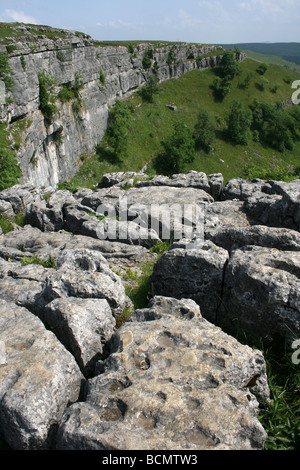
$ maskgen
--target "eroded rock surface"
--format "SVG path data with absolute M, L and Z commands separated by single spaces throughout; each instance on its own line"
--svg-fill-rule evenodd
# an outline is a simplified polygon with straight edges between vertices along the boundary
M 54 334 L 46 329 L 41 321 L 34 315 L 24 308 L 18 306 L 14 303 L 0 300 L 0 340 L 5 343 L 6 361 L 0 367 L 0 430 L 6 441 L 13 449 L 46 449 L 52 446 L 58 424 L 66 407 L 72 402 L 76 402 L 79 397 L 83 377 L 72 355 L 63 347 Z
M 49 188 L 38 190 L 30 185 L 20 185 L 0 193 L 0 212 L 12 218 L 20 211 L 27 216 L 27 225 L 23 228 L 14 225 L 14 231 L 0 236 L 0 301 L 2 324 L 0 319 L 0 340 L 8 344 L 8 362 L 0 366 L 1 413 L 0 431 L 12 448 L 107 449 L 262 449 L 267 435 L 256 418 L 260 407 L 269 397 L 264 358 L 260 352 L 241 345 L 233 336 L 241 329 L 253 344 L 272 341 L 279 336 L 288 348 L 300 334 L 299 179 L 289 183 L 258 180 L 249 182 L 239 179 L 232 180 L 222 187 L 222 174 L 208 175 L 191 172 L 187 175 L 159 176 L 138 182 L 135 175 L 107 175 L 106 188 L 82 189 L 74 194 Z M 148 308 L 138 310 L 116 331 L 116 324 L 125 307 L 134 309 L 124 290 L 134 274 L 143 273 L 143 265 L 156 262 L 149 284 L 148 298 L 152 299 Z M 191 237 L 175 238 L 169 250 L 160 257 L 151 247 L 157 240 L 170 241 L 161 236 L 164 228 L 170 228 L 173 235 L 177 226 L 176 217 L 168 220 L 168 206 L 176 207 L 178 213 L 185 204 L 201 209 L 190 233 Z M 99 239 L 99 227 L 121 226 L 124 213 L 128 224 L 141 232 L 139 240 Z M 51 260 L 50 267 L 27 263 L 36 259 Z M 115 219 L 104 217 L 107 206 L 115 211 Z M 133 176 L 132 187 L 124 191 L 128 176 Z M 154 243 L 146 242 L 154 227 Z M 41 404 L 41 414 L 34 407 L 37 399 Z M 158 206 L 158 212 L 148 210 Z
M 226 449 L 236 450 L 262 449 L 267 435 L 256 417 L 258 402 L 266 399 L 269 393 L 266 380 L 264 359 L 261 353 L 242 345 L 202 318 L 199 307 L 191 300 L 180 301 L 159 297 L 154 299 L 148 309 L 137 311 L 128 323 L 124 324 L 113 337 L 110 343 L 109 357 L 101 364 L 102 373 L 87 382 L 85 402 L 72 405 L 67 409 L 58 434 L 57 449 L 95 450 L 110 449 L 130 450 L 134 449 L 147 450 L 199 450 Z

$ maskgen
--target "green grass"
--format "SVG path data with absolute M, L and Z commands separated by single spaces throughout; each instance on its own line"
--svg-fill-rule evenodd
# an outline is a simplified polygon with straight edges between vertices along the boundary
M 239 177 L 248 170 L 249 166 L 269 169 L 283 167 L 287 165 L 295 166 L 299 165 L 300 142 L 297 142 L 293 150 L 282 153 L 251 139 L 247 146 L 234 145 L 226 138 L 225 129 L 231 103 L 235 100 L 241 101 L 244 106 L 248 106 L 257 98 L 260 102 L 273 103 L 290 101 L 293 91 L 290 84 L 300 77 L 294 72 L 275 65 L 269 65 L 264 77 L 268 80 L 269 84 L 265 91 L 261 91 L 258 86 L 261 76 L 256 71 L 259 63 L 247 58 L 241 65 L 241 74 L 233 79 L 231 91 L 221 103 L 214 99 L 211 85 L 215 77 L 214 69 L 196 70 L 190 72 L 178 79 L 173 79 L 159 85 L 159 93 L 155 95 L 153 103 L 144 102 L 138 92 L 126 100 L 134 110 L 131 116 L 129 131 L 129 155 L 125 158 L 120 158 L 114 155 L 104 138 L 98 148 L 97 154 L 88 159 L 71 182 L 76 187 L 91 187 L 98 184 L 104 173 L 116 171 L 139 171 L 148 163 L 149 174 L 155 174 L 153 167 L 153 162 L 157 154 L 162 150 L 161 141 L 171 134 L 173 124 L 179 120 L 183 120 L 190 128 L 194 128 L 199 111 L 204 108 L 212 115 L 217 127 L 216 140 L 212 151 L 208 154 L 203 151 L 197 151 L 195 161 L 185 167 L 185 171 L 193 170 L 202 171 L 208 174 L 219 172 L 223 174 L 225 182 L 232 178 Z M 241 85 L 249 73 L 253 74 L 248 89 L 243 89 Z M 177 108 L 176 112 L 170 110 L 165 107 L 169 104 L 174 104 Z M 270 90 L 276 84 L 276 94 Z
M 271 401 L 262 412 L 259 417 L 262 424 L 267 431 L 268 435 L 265 445 L 265 450 L 300 450 L 300 365 L 293 364 L 292 357 L 292 352 L 286 350 L 284 346 L 277 346 L 275 348 L 265 349 L 264 354 L 267 366 L 267 373 L 271 396 Z
M 14 225 L 12 224 L 15 224 L 21 227 L 24 227 L 26 223 L 26 215 L 22 214 L 16 214 L 14 218 L 12 219 L 0 215 L 0 226 L 3 232 L 3 234 L 5 234 L 14 230 Z
M 40 265 L 44 267 L 45 268 L 50 268 L 55 269 L 56 267 L 56 265 L 54 260 L 50 255 L 49 258 L 47 260 L 39 258 L 34 255 L 32 257 L 28 257 L 24 256 L 25 257 L 21 260 L 21 264 L 25 266 L 30 265 Z

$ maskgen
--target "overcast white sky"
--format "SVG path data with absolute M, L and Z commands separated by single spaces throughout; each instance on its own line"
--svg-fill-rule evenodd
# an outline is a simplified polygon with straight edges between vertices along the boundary
M 280 42 L 300 42 L 300 0 L 162 0 L 37 0 L 1 0 L 0 11 L 0 21 L 13 21 L 42 24 L 57 27 L 83 31 L 91 35 L 94 39 L 103 40 L 163 40 L 206 43 Z

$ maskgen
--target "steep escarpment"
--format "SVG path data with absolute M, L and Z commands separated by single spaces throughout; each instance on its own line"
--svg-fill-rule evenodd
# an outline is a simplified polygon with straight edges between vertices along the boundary
M 0 47 L 0 53 L 8 57 L 13 85 L 7 95 L 6 105 L 1 105 L 1 119 L 7 123 L 12 143 L 17 151 L 23 176 L 23 182 L 29 182 L 38 187 L 51 186 L 74 175 L 80 164 L 80 157 L 93 151 L 102 138 L 107 128 L 109 116 L 109 108 L 116 100 L 126 96 L 145 83 L 148 76 L 155 73 L 160 81 L 176 77 L 196 68 L 204 68 L 216 65 L 220 59 L 220 51 L 217 47 L 187 44 L 165 45 L 140 44 L 129 47 L 105 47 L 83 34 L 45 28 L 20 25 L 14 27 L 14 37 L 6 38 Z

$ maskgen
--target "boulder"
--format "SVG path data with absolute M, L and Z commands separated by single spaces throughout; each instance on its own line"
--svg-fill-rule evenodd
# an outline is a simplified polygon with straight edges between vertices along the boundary
M 148 229 L 148 226 L 145 227 L 132 221 L 112 219 L 108 217 L 100 221 L 96 217 L 91 217 L 82 223 L 81 230 L 82 235 L 112 242 L 120 242 L 131 245 L 140 245 L 148 248 L 160 241 L 160 239 L 156 231 L 152 229 Z
M 110 173 L 104 174 L 99 184 L 99 188 L 106 188 L 126 182 L 128 180 L 136 179 L 141 178 L 148 178 L 148 175 L 147 175 L 142 172 L 114 172 Z
M 0 215 L 3 217 L 12 219 L 15 215 L 12 204 L 8 201 L 2 200 L 0 198 Z M 1 192 L 0 195 L 1 197 Z
M 235 335 L 240 329 L 246 333 L 248 341 L 258 342 L 262 339 L 267 343 L 279 337 L 284 340 L 289 348 L 294 340 L 300 336 L 300 251 L 284 251 L 273 248 L 246 246 L 232 252 L 225 273 L 222 305 L 218 314 L 218 324 L 227 332 Z
M 227 201 L 218 201 L 211 204 L 205 206 L 204 219 L 204 228 L 205 238 L 209 238 L 217 233 L 227 227 L 250 227 L 250 223 L 246 212 L 244 206 L 244 202 L 240 201 L 229 200 Z
M 63 413 L 69 404 L 78 400 L 80 393 L 83 377 L 72 355 L 65 349 L 52 332 L 46 330 L 41 321 L 27 310 L 11 302 L 0 300 L 0 339 L 5 345 L 6 361 L 0 368 L 0 433 L 11 448 L 17 450 L 27 450 L 50 449 L 53 445 L 56 430 L 61 420 Z
M 67 409 L 57 434 L 57 450 L 163 450 L 262 450 L 267 436 L 257 417 L 259 404 L 268 399 L 269 391 L 266 378 L 264 357 L 261 352 L 242 345 L 203 318 L 194 301 L 155 297 L 147 309 L 136 311 L 131 320 L 123 325 L 113 336 L 107 351 L 108 357 L 98 365 L 99 375 L 87 381 L 83 401 L 72 405 Z
M 12 207 L 15 214 L 20 213 L 25 214 L 28 206 L 35 201 L 41 200 L 41 195 L 39 190 L 34 186 L 29 183 L 25 184 L 19 184 L 12 187 L 4 190 L 0 192 L 0 200 L 5 201 L 10 203 Z
M 126 297 L 124 288 L 120 278 L 110 269 L 107 263 L 98 252 L 94 252 L 90 250 L 77 250 L 75 253 L 67 251 L 67 253 L 62 253 L 57 263 L 58 269 L 47 276 L 43 284 L 41 293 L 39 297 L 35 299 L 35 303 L 32 307 L 37 315 L 40 309 L 44 307 L 53 300 L 57 298 L 62 298 L 75 297 L 87 299 L 106 299 L 111 307 L 114 316 L 120 315 L 124 310 L 126 303 Z M 74 263 L 70 262 L 73 258 Z
M 175 174 L 170 177 L 158 175 L 153 178 L 146 181 L 139 181 L 136 183 L 136 187 L 140 187 L 167 186 L 177 188 L 190 188 L 201 189 L 210 194 L 211 188 L 207 175 L 203 172 L 197 172 L 192 170 L 185 174 Z
M 149 295 L 154 296 L 158 295 L 177 298 L 188 298 L 192 299 L 200 306 L 203 317 L 215 324 L 216 321 L 218 308 L 220 304 L 222 296 L 224 269 L 228 260 L 229 256 L 228 252 L 222 248 L 215 245 L 209 241 L 200 243 L 196 249 L 174 248 L 163 254 L 154 267 L 153 273 L 149 279 Z
M 221 198 L 223 190 L 224 178 L 222 174 L 220 173 L 214 173 L 216 174 L 211 174 L 208 176 L 209 180 L 210 189 L 210 193 L 215 200 L 219 200 Z
M 212 232 L 206 232 L 206 238 L 210 240 L 217 245 L 222 247 L 230 252 L 246 245 L 253 245 L 266 247 L 286 251 L 300 251 L 300 233 L 291 229 L 271 227 L 257 225 L 249 227 L 238 227 L 234 226 L 229 226 L 220 227 L 219 230 Z
M 58 298 L 47 304 L 44 310 L 39 315 L 42 320 L 55 334 L 60 341 L 73 355 L 81 370 L 86 377 L 93 374 L 96 362 L 103 352 L 103 346 L 111 337 L 114 331 L 116 323 L 108 303 L 106 299 L 86 299 L 67 297 L 69 298 Z
M 64 224 L 63 219 L 63 215 L 62 210 L 60 205 L 53 206 L 49 207 L 44 199 L 33 203 L 28 206 L 26 216 L 26 223 L 30 225 L 39 229 L 44 232 L 48 232 L 57 231 L 62 229 Z
M 57 260 L 63 250 L 68 249 L 74 250 L 86 248 L 93 251 L 101 252 L 106 259 L 128 260 L 129 262 L 148 261 L 150 257 L 149 250 L 144 247 L 137 245 L 130 245 L 118 242 L 113 243 L 107 240 L 101 240 L 80 235 L 74 235 L 62 232 L 42 232 L 37 228 L 27 225 L 19 230 L 8 233 L 0 237 L 0 255 L 6 259 L 17 260 L 21 260 L 24 256 L 30 256 L 34 255 L 40 258 L 47 260 L 50 256 Z

